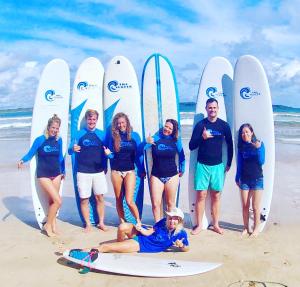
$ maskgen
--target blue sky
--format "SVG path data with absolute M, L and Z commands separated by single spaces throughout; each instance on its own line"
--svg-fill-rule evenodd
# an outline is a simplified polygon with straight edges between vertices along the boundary
M 144 63 L 152 53 L 158 52 L 168 57 L 173 64 L 177 78 L 181 101 L 195 101 L 201 74 L 206 63 L 212 56 L 224 56 L 234 65 L 239 56 L 250 53 L 260 59 L 267 72 L 274 104 L 279 104 L 300 107 L 300 19 L 299 14 L 300 0 L 268 1 L 207 0 L 163 1 L 159 0 L 149 1 L 121 0 L 116 1 L 100 0 L 46 1 L 0 0 L 0 108 L 32 107 L 41 71 L 46 63 L 55 58 L 64 58 L 70 65 L 72 80 L 78 66 L 86 57 L 93 56 L 97 57 L 105 67 L 111 58 L 116 55 L 124 55 L 132 62 L 140 79 Z

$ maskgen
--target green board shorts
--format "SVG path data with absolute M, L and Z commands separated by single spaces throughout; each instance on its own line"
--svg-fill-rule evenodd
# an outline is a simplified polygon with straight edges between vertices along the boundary
M 199 191 L 200 190 L 213 190 L 219 192 L 221 192 L 223 188 L 225 176 L 225 168 L 223 163 L 221 163 L 217 165 L 212 165 L 214 166 L 207 165 L 197 162 L 195 173 L 194 184 L 194 189 Z

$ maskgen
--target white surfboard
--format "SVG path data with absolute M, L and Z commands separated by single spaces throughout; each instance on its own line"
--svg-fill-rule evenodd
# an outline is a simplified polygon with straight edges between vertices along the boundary
M 232 88 L 233 70 L 232 66 L 228 60 L 222 57 L 215 57 L 210 59 L 203 71 L 199 88 L 194 119 L 194 126 L 201 120 L 208 116 L 205 108 L 207 99 L 214 98 L 218 101 L 219 109 L 218 117 L 223 120 L 227 121 L 226 107 L 225 102 L 225 98 L 231 99 L 232 95 Z M 194 189 L 194 177 L 197 160 L 198 149 L 190 152 L 189 181 L 189 205 L 192 224 L 194 227 L 197 223 L 196 220 L 196 212 L 195 208 L 196 198 L 196 192 Z M 208 192 L 206 200 L 206 208 L 202 223 L 202 228 L 205 229 L 209 226 L 212 220 L 211 217 L 211 206 L 210 193 Z M 224 141 L 223 148 L 223 162 L 226 167 L 227 159 L 227 149 Z M 228 111 L 232 111 L 232 108 L 229 104 Z M 229 112 L 229 117 L 232 122 L 232 117 Z M 227 103 L 231 103 L 228 100 Z
M 50 118 L 56 113 L 61 120 L 61 124 L 59 134 L 62 139 L 63 145 L 63 155 L 65 155 L 67 144 L 68 122 L 69 103 L 70 91 L 70 76 L 68 64 L 63 59 L 54 59 L 48 63 L 44 69 L 39 82 L 33 110 L 31 132 L 31 146 L 35 139 L 43 134 L 47 126 L 48 120 Z M 35 215 L 40 228 L 42 228 L 47 219 L 48 209 L 49 205 L 48 201 L 48 197 L 40 187 L 36 179 L 36 168 L 37 160 L 36 156 L 30 161 L 30 171 L 32 195 Z M 60 190 L 60 195 L 62 192 L 63 181 Z
M 128 59 L 123 56 L 115 56 L 109 63 L 106 70 L 104 80 L 104 109 L 105 127 L 107 132 L 110 133 L 112 120 L 115 114 L 121 112 L 125 113 L 128 116 L 134 132 L 138 135 L 138 136 L 142 141 L 142 129 L 141 108 L 141 104 L 139 88 L 137 77 L 134 68 Z M 142 215 L 144 192 L 144 179 L 137 175 L 137 167 L 136 170 L 136 183 L 134 195 L 134 200 L 139 210 L 140 218 Z M 124 197 L 123 204 L 126 221 L 136 223 L 135 219 L 131 213 Z
M 71 108 L 71 140 L 74 138 L 79 130 L 86 127 L 85 114 L 88 109 L 93 109 L 98 111 L 99 115 L 96 128 L 103 130 L 103 87 L 104 69 L 101 63 L 97 58 L 89 57 L 82 62 L 77 71 L 74 81 Z M 81 211 L 80 204 L 80 199 L 78 191 L 76 173 L 77 173 L 75 159 L 75 153 L 73 153 L 72 158 L 73 178 L 76 201 L 81 220 L 85 224 Z M 96 225 L 99 221 L 96 206 L 94 194 L 93 193 L 89 200 L 90 212 L 90 221 L 92 225 Z
M 275 150 L 274 127 L 271 95 L 268 82 L 264 69 L 259 60 L 254 57 L 249 55 L 246 55 L 239 58 L 236 64 L 234 74 L 234 87 L 235 109 L 235 138 L 237 144 L 238 132 L 240 126 L 244 123 L 249 123 L 251 124 L 258 139 L 264 142 L 266 154 L 265 155 L 265 164 L 263 165 L 264 183 L 264 189 L 262 194 L 261 207 L 261 219 L 260 232 L 264 228 L 269 214 L 273 190 L 275 159 Z
M 178 121 L 178 125 L 180 130 L 180 124 L 179 101 L 176 79 L 174 70 L 169 60 L 165 57 L 159 54 L 152 54 L 147 60 L 144 67 L 142 78 L 142 106 L 143 128 L 143 137 L 145 141 L 149 134 L 153 135 L 159 131 L 163 127 L 166 120 L 169 119 L 174 119 Z M 151 149 L 148 149 L 145 155 L 146 171 L 147 171 L 148 183 L 150 183 L 150 178 L 152 167 L 152 154 Z M 176 198 L 176 204 L 178 207 L 179 195 L 179 187 Z M 178 164 L 178 156 L 177 158 L 177 166 Z
M 142 256 L 130 255 L 115 253 L 99 253 L 97 259 L 93 262 L 88 262 L 76 259 L 69 256 L 69 250 L 66 250 L 63 254 L 64 258 L 70 261 L 89 268 L 113 273 L 130 275 L 134 276 L 151 277 L 175 277 L 186 276 L 204 273 L 215 269 L 221 266 L 221 263 L 190 261 L 171 259 L 161 259 Z

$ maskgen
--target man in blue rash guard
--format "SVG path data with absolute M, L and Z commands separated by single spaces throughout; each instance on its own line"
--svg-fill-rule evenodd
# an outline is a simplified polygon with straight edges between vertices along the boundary
M 197 192 L 196 203 L 196 217 L 197 223 L 196 227 L 192 230 L 191 234 L 196 235 L 202 230 L 202 220 L 205 208 L 205 201 L 207 194 L 208 189 L 211 195 L 213 230 L 219 234 L 223 234 L 223 230 L 219 227 L 220 199 L 221 193 L 224 184 L 225 174 L 230 168 L 233 155 L 233 146 L 231 130 L 228 123 L 218 118 L 218 112 L 219 108 L 217 100 L 213 98 L 209 98 L 206 103 L 207 118 L 205 118 L 195 125 L 189 145 L 190 150 L 198 149 L 197 163 L 195 172 L 194 187 Z M 227 163 L 225 168 L 222 160 L 222 145 L 224 138 L 227 144 Z
M 80 205 L 82 214 L 85 221 L 85 232 L 89 232 L 91 229 L 91 225 L 89 211 L 89 199 L 93 190 L 95 196 L 97 212 L 99 217 L 99 221 L 98 228 L 106 232 L 108 229 L 104 223 L 105 208 L 104 201 L 104 194 L 107 193 L 107 184 L 105 176 L 107 169 L 107 160 L 104 151 L 104 145 L 105 133 L 102 131 L 96 128 L 96 126 L 98 119 L 98 113 L 96 110 L 88 109 L 85 114 L 86 124 L 86 128 L 80 130 L 71 144 L 69 150 L 69 155 L 76 151 L 76 161 L 77 181 L 80 198 Z
M 116 199 L 116 206 L 120 222 L 125 222 L 125 218 L 123 206 L 123 199 L 122 188 L 123 182 L 125 189 L 125 199 L 128 206 L 138 225 L 141 226 L 141 221 L 138 209 L 134 200 L 134 196 L 136 180 L 135 169 L 135 164 L 137 167 L 138 177 L 144 177 L 145 175 L 143 160 L 143 147 L 139 135 L 135 132 L 133 132 L 128 116 L 123 113 L 117 113 L 114 117 L 112 122 L 111 133 L 109 133 L 109 143 L 108 147 L 104 149 L 106 155 L 110 158 L 111 174 L 111 179 L 113 186 Z
M 146 150 L 151 147 L 153 163 L 150 180 L 150 186 L 152 206 L 153 215 L 156 223 L 161 219 L 161 205 L 163 192 L 165 192 L 165 198 L 168 211 L 172 209 L 176 206 L 176 196 L 178 189 L 179 179 L 183 174 L 185 170 L 185 157 L 180 138 L 178 134 L 178 124 L 176 120 L 172 119 L 167 119 L 163 128 L 156 134 L 152 138 L 150 135 L 147 139 L 147 143 L 144 148 Z M 177 167 L 176 160 L 176 155 L 178 155 L 179 161 L 179 167 Z
M 62 153 L 62 139 L 58 136 L 61 123 L 60 119 L 55 113 L 48 121 L 47 127 L 44 135 L 42 135 L 36 138 L 28 153 L 19 161 L 18 168 L 22 167 L 24 163 L 32 159 L 36 154 L 37 158 L 37 165 L 36 172 L 37 180 L 42 190 L 46 193 L 49 198 L 49 208 L 47 216 L 47 220 L 42 228 L 50 238 L 58 235 L 56 227 L 56 215 L 61 205 L 62 201 L 59 192 L 61 183 L 61 179 L 65 176 L 65 164 L 64 157 Z

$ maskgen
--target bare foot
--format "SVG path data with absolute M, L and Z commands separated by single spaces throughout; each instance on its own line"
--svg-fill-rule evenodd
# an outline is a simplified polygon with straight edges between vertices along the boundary
M 244 229 L 241 234 L 241 237 L 245 237 L 245 236 L 250 234 L 248 230 L 246 229 Z
M 83 231 L 84 233 L 88 233 L 92 231 L 92 229 L 91 225 L 86 225 L 86 226 Z
M 109 228 L 103 223 L 100 224 L 99 223 L 97 227 L 101 230 L 105 232 L 109 230 Z
M 219 234 L 223 235 L 224 232 L 222 228 L 221 228 L 217 225 L 218 226 L 213 226 L 212 229 L 213 231 Z
M 203 229 L 199 226 L 195 226 L 197 227 L 193 228 L 192 232 L 191 230 L 191 235 L 195 235 L 199 234 L 202 230 Z
M 255 238 L 259 235 L 259 231 L 258 230 L 254 230 L 250 236 L 251 238 Z
M 51 226 L 50 226 L 46 223 L 45 225 L 44 223 L 43 230 L 48 237 L 55 237 L 56 235 L 56 234 L 52 232 L 52 230 Z

